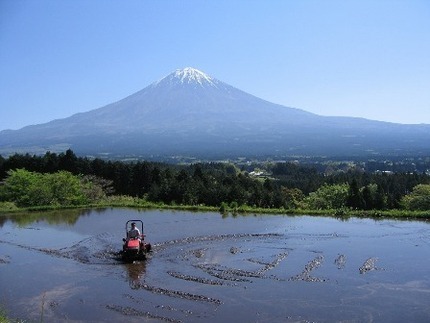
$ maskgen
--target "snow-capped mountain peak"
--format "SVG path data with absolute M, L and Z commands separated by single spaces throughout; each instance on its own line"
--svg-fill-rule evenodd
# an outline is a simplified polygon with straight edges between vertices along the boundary
M 201 71 L 192 67 L 187 67 L 182 69 L 178 69 L 156 83 L 159 84 L 166 81 L 171 82 L 185 84 L 197 84 L 201 86 L 209 85 L 216 87 L 218 81 Z
M 201 84 L 204 82 L 207 82 L 212 83 L 212 79 L 206 74 L 196 69 L 191 67 L 188 67 L 183 69 L 179 69 L 174 72 L 174 77 L 179 78 L 182 83 L 187 82 L 187 83 L 192 82 L 197 82 Z

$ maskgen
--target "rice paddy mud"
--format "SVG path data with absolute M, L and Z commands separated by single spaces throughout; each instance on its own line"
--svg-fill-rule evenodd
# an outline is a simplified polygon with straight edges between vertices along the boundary
M 402 320 L 428 323 L 430 316 L 430 277 L 428 270 L 430 251 L 429 227 L 428 223 L 402 222 L 379 223 L 357 220 L 342 222 L 334 219 L 312 218 L 253 217 L 227 220 L 210 215 L 198 217 L 184 213 L 147 217 L 145 224 L 155 230 L 168 227 L 168 232 L 158 234 L 147 232 L 147 238 L 152 238 L 152 251 L 145 261 L 126 263 L 121 262 L 120 247 L 121 234 L 107 230 L 70 243 L 64 240 L 62 247 L 51 241 L 39 241 L 47 227 L 28 226 L 18 229 L 35 234 L 21 242 L 16 232 L 9 227 L 0 231 L 0 277 L 1 298 L 16 318 L 49 322 L 108 322 L 230 322 L 234 321 L 251 322 L 381 322 Z M 27 294 L 20 295 L 21 284 L 9 282 L 18 271 L 18 277 L 27 283 Z M 112 221 L 122 223 L 112 215 L 106 215 Z

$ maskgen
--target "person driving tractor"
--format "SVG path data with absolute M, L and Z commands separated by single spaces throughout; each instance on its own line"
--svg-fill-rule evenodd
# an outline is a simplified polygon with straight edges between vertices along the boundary
M 131 224 L 131 228 L 128 232 L 128 238 L 137 239 L 139 238 L 140 240 L 141 235 L 140 230 L 136 227 L 136 223 L 134 222 L 132 223 Z
M 128 262 L 138 260 L 146 259 L 147 253 L 151 251 L 151 244 L 144 241 L 145 237 L 143 233 L 143 222 L 140 220 L 128 220 L 125 225 L 126 236 L 123 240 L 122 259 Z M 138 229 L 137 225 L 140 225 L 140 229 Z

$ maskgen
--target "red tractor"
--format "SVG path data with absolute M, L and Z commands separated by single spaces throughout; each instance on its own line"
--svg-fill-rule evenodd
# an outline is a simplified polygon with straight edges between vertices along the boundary
M 123 238 L 122 259 L 127 262 L 131 262 L 137 260 L 142 260 L 146 259 L 147 253 L 151 251 L 151 244 L 144 240 L 145 236 L 143 233 L 143 222 L 140 220 L 128 220 L 125 226 L 126 234 L 126 238 Z

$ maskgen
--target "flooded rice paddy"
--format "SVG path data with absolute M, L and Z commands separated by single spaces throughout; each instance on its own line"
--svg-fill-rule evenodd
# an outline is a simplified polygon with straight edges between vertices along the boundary
M 197 213 L 151 210 L 108 209 L 100 210 L 51 212 L 0 217 L 0 303 L 10 317 L 31 322 L 271 322 L 430 322 L 430 226 L 429 222 L 359 219 L 353 218 L 343 221 L 327 217 L 256 215 L 224 217 L 217 213 Z M 125 234 L 125 222 L 130 219 L 140 219 L 144 221 L 146 238 L 154 247 L 146 261 L 123 263 L 119 254 Z

